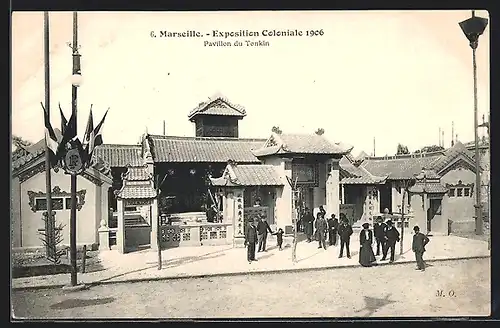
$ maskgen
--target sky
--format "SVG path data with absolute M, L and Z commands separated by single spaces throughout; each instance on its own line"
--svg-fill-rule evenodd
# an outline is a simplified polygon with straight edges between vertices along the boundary
M 194 124 L 188 121 L 187 114 L 200 103 L 218 92 L 246 109 L 247 115 L 240 123 L 240 138 L 268 138 L 273 126 L 279 126 L 284 133 L 312 133 L 321 126 L 329 140 L 354 146 L 353 153 L 373 153 L 374 137 L 376 156 L 395 154 L 399 142 L 413 151 L 424 146 L 439 143 L 439 129 L 444 130 L 444 145 L 449 147 L 452 136 L 452 121 L 459 141 L 466 142 L 474 140 L 472 50 L 457 23 L 470 17 L 471 11 L 356 11 L 276 12 L 83 12 L 78 14 L 78 35 L 81 55 L 83 84 L 78 90 L 78 132 L 82 138 L 91 104 L 95 121 L 99 121 L 109 107 L 103 133 L 104 143 L 135 144 L 146 130 L 151 134 L 162 134 L 165 119 L 167 135 L 194 136 Z M 12 22 L 12 133 L 35 143 L 43 137 L 43 114 L 40 103 L 44 101 L 43 12 L 14 12 Z M 50 41 L 51 121 L 54 127 L 60 126 L 59 103 L 68 119 L 71 111 L 71 80 L 72 60 L 71 49 L 67 44 L 72 41 L 72 12 L 50 12 Z M 489 25 L 480 39 L 477 51 L 479 120 L 489 113 Z M 307 36 L 212 38 L 212 31 L 276 30 L 322 30 L 323 35 Z M 203 32 L 203 38 L 159 38 L 159 31 L 185 32 L 190 30 Z M 204 41 L 227 41 L 232 43 L 242 41 L 244 46 L 206 47 Z M 247 47 L 244 41 L 269 41 L 268 47 Z M 490 19 L 487 11 L 476 11 L 476 15 Z M 153 30 L 158 37 L 150 37 Z

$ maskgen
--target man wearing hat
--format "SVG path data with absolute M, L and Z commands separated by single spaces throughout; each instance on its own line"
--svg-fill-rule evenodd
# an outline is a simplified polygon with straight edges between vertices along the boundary
M 425 263 L 423 259 L 423 255 L 425 251 L 425 247 L 429 241 L 429 239 L 427 236 L 420 232 L 420 230 L 418 226 L 413 227 L 414 233 L 412 245 L 412 250 L 415 254 L 415 255 L 417 266 L 416 270 L 425 271 Z
M 258 252 L 266 252 L 266 251 L 267 232 L 272 233 L 272 231 L 269 225 L 266 220 L 265 216 L 261 215 L 259 221 L 257 225 L 258 239 Z
M 327 220 L 328 225 L 329 245 L 336 245 L 337 243 L 337 233 L 338 227 L 339 225 L 338 220 L 335 216 L 335 214 L 331 214 L 331 218 Z
M 352 235 L 353 231 L 346 216 L 342 213 L 341 216 L 341 224 L 339 225 L 338 232 L 340 238 L 340 242 L 341 244 L 339 258 L 343 258 L 343 254 L 344 246 L 346 249 L 347 257 L 351 259 L 349 245 L 350 247 L 350 236 Z
M 305 208 L 305 212 L 303 218 L 302 216 L 302 221 L 304 226 L 305 234 L 306 232 L 307 240 L 308 242 L 312 242 L 313 230 L 314 226 L 313 225 L 314 221 L 314 217 L 309 209 L 310 208 Z
M 247 248 L 247 259 L 250 265 L 252 261 L 257 261 L 255 258 L 255 253 L 256 245 L 258 240 L 257 233 L 257 224 L 258 218 L 253 218 L 255 219 L 251 220 L 247 227 L 245 231 L 245 243 L 244 243 Z
M 324 213 L 320 212 L 317 214 L 316 227 L 316 233 L 319 244 L 318 248 L 322 248 L 327 249 L 326 244 L 326 234 L 328 226 L 327 222 L 324 217 Z
M 376 242 L 376 256 L 379 256 L 382 249 L 382 253 L 385 245 L 385 231 L 387 227 L 387 226 L 383 221 L 383 220 L 382 216 L 378 216 L 374 225 L 374 235 Z
M 393 263 L 395 259 L 395 248 L 396 242 L 400 242 L 400 235 L 396 228 L 393 225 L 392 221 L 390 220 L 386 221 L 387 228 L 385 232 L 385 246 L 383 250 L 383 256 L 382 261 L 386 260 L 387 254 L 389 249 L 391 250 L 390 263 Z

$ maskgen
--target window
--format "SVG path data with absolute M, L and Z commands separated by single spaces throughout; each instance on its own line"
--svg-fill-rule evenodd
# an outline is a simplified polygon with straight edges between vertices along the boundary
M 71 208 L 71 198 L 66 198 L 65 201 L 65 208 L 68 210 L 72 209 Z
M 470 188 L 464 188 L 464 197 L 469 197 L 470 195 Z
M 46 199 L 42 198 L 39 198 L 35 200 L 35 207 L 36 211 L 46 211 L 47 209 L 47 203 Z
M 35 199 L 35 207 L 36 211 L 46 211 L 47 209 L 47 202 L 46 198 L 39 198 Z M 55 210 L 64 210 L 64 198 L 59 197 L 57 198 L 53 197 L 55 198 L 52 198 L 52 209 Z M 71 200 L 68 198 L 66 198 L 66 209 L 69 209 L 67 200 Z
M 457 197 L 462 197 L 463 195 L 463 188 L 457 188 Z
M 64 205 L 63 198 L 53 198 L 52 201 L 52 209 L 55 210 L 62 210 L 64 209 Z
M 455 197 L 455 188 L 450 188 L 449 191 L 449 197 Z

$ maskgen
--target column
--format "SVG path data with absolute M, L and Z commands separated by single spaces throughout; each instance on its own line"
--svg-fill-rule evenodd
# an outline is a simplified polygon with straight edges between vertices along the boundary
M 117 212 L 118 210 L 117 226 L 116 241 L 118 250 L 121 254 L 125 253 L 125 236 L 124 215 L 124 204 L 123 199 L 118 199 L 117 202 Z
M 236 218 L 236 207 L 234 193 L 231 191 L 229 191 L 224 193 L 224 212 L 225 214 L 223 220 L 224 223 L 232 223 L 234 227 L 235 226 L 237 221 Z
M 277 223 L 280 227 L 284 227 L 289 226 L 293 227 L 293 223 L 292 219 L 294 214 L 292 212 L 294 208 L 292 205 L 293 196 L 292 198 L 292 189 L 286 178 L 287 177 L 292 181 L 292 159 L 283 159 L 284 179 L 283 178 L 284 184 L 283 189 L 281 195 L 281 199 L 278 206 Z
M 391 205 L 392 203 L 390 210 L 394 213 L 398 212 L 398 208 L 397 191 L 395 184 L 395 182 L 392 182 L 390 185 L 391 199 Z
M 341 204 L 345 204 L 345 188 L 344 184 L 342 184 L 340 185 L 341 189 Z
M 326 210 L 329 215 L 334 214 L 339 218 L 340 212 L 339 187 L 339 173 L 338 160 L 331 160 L 331 170 L 328 174 L 326 185 Z
M 159 224 L 158 206 L 158 202 L 157 198 L 155 198 L 152 203 L 151 208 L 151 220 L 150 218 L 151 226 L 151 239 L 150 243 L 152 251 L 153 250 L 158 250 L 158 235 L 159 231 L 158 228 Z

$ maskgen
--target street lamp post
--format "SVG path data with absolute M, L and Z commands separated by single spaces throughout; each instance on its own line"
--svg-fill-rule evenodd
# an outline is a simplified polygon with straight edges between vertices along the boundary
M 70 251 L 71 273 L 71 286 L 77 286 L 77 245 L 76 241 L 77 237 L 77 232 L 76 227 L 77 223 L 76 219 L 77 211 L 77 174 L 71 174 L 71 201 L 70 224 Z M 78 49 L 78 19 L 76 10 L 73 14 L 73 41 L 71 45 L 72 49 L 73 62 L 72 73 L 72 114 L 75 118 L 74 128 L 77 132 L 77 89 L 80 85 L 81 81 L 80 56 Z
M 469 41 L 469 44 L 472 49 L 473 69 L 474 118 L 475 149 L 476 189 L 475 220 L 475 224 L 476 228 L 475 231 L 477 235 L 481 235 L 483 232 L 483 225 L 481 213 L 481 191 L 480 168 L 479 154 L 478 125 L 478 115 L 477 92 L 477 75 L 476 54 L 476 50 L 478 46 L 478 40 L 480 35 L 482 35 L 488 23 L 488 20 L 484 18 L 475 16 L 475 11 L 472 9 L 472 17 L 458 24 Z

